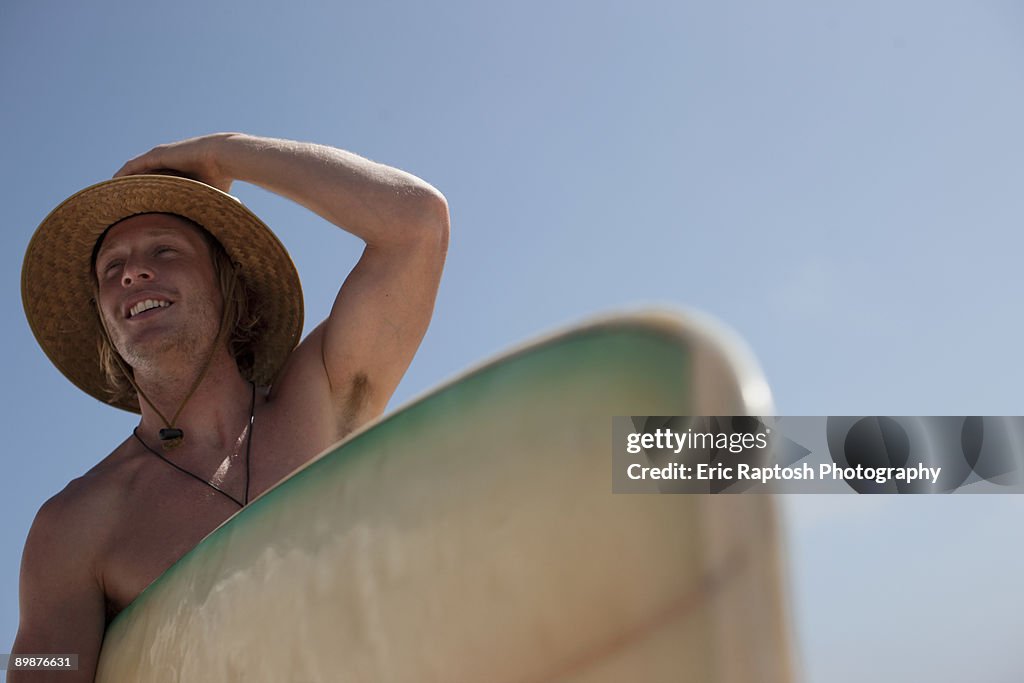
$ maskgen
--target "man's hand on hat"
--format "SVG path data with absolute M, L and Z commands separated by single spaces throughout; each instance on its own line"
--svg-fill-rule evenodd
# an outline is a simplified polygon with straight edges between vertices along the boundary
M 229 133 L 218 133 L 160 145 L 128 161 L 115 173 L 113 177 L 153 173 L 162 173 L 178 175 L 203 182 L 225 192 L 229 191 L 234 178 L 225 173 L 218 162 L 218 152 L 224 141 L 237 134 Z

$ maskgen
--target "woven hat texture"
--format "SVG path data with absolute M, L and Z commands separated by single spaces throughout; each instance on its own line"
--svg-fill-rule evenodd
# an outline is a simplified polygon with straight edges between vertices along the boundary
M 258 302 L 262 332 L 255 342 L 255 363 L 251 379 L 259 385 L 270 384 L 299 340 L 303 322 L 303 299 L 298 275 L 287 251 L 269 228 L 237 199 L 201 182 L 175 176 L 141 175 L 113 179 L 91 186 L 70 197 L 50 213 L 36 231 L 28 247 L 22 270 L 22 299 L 28 321 L 37 340 L 54 365 L 76 386 L 103 402 L 133 412 L 140 412 L 137 402 L 111 402 L 106 389 L 107 385 L 99 360 L 97 345 L 101 332 L 92 301 L 95 278 L 90 260 L 97 240 L 111 224 L 141 213 L 173 213 L 194 221 L 211 233 L 224 247 L 230 259 L 240 265 L 242 275 Z

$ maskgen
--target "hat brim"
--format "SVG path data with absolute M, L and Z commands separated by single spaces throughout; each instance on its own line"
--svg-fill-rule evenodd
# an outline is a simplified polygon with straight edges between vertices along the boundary
M 169 213 L 183 216 L 202 226 L 222 244 L 230 258 L 241 267 L 241 272 L 258 305 L 261 333 L 254 345 L 254 365 L 251 380 L 260 385 L 270 385 L 299 340 L 303 323 L 303 301 L 299 277 L 289 255 L 272 231 L 236 198 L 201 182 L 175 176 L 143 175 L 111 179 L 80 191 L 55 208 L 40 225 L 29 244 L 22 269 L 22 299 L 29 325 L 43 350 L 58 369 L 75 385 L 102 402 L 136 413 L 140 412 L 137 401 L 111 401 L 100 361 L 97 342 L 101 334 L 92 301 L 95 281 L 91 260 L 95 243 L 109 226 L 131 216 L 146 213 Z

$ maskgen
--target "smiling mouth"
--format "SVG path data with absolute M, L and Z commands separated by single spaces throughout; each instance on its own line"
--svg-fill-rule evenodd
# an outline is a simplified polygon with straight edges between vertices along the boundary
M 131 319 L 142 313 L 155 309 L 166 308 L 172 305 L 171 302 L 167 301 L 152 299 L 147 299 L 132 306 L 128 313 L 128 318 Z

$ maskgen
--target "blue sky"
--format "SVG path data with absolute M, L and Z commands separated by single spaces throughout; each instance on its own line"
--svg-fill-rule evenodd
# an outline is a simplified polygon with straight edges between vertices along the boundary
M 1024 205 L 1024 10 L 1011 2 L 604 2 L 292 3 L 68 3 L 10 0 L 0 7 L 0 123 L 6 132 L 0 182 L 5 212 L 0 255 L 0 316 L 7 321 L 4 414 L 6 475 L 0 481 L 4 553 L 0 558 L 0 652 L 16 631 L 17 564 L 28 527 L 39 504 L 102 457 L 133 427 L 132 419 L 77 392 L 44 358 L 25 323 L 18 290 L 21 259 L 34 227 L 66 196 L 113 173 L 127 159 L 159 143 L 222 129 L 334 144 L 413 172 L 443 190 L 453 211 L 452 243 L 433 326 L 391 405 L 398 405 L 472 364 L 536 334 L 598 313 L 650 304 L 700 308 L 744 335 L 765 368 L 780 414 L 1020 414 L 1021 260 Z M 992 496 L 920 499 L 807 496 L 785 500 L 793 608 L 806 681 L 1009 681 L 1024 665 L 1014 634 L 1022 632 L 1024 555 L 1014 542 L 1024 500 Z M 278 197 L 238 184 L 234 191 L 278 231 L 303 275 L 309 326 L 324 317 L 338 285 L 360 253 L 360 243 Z

